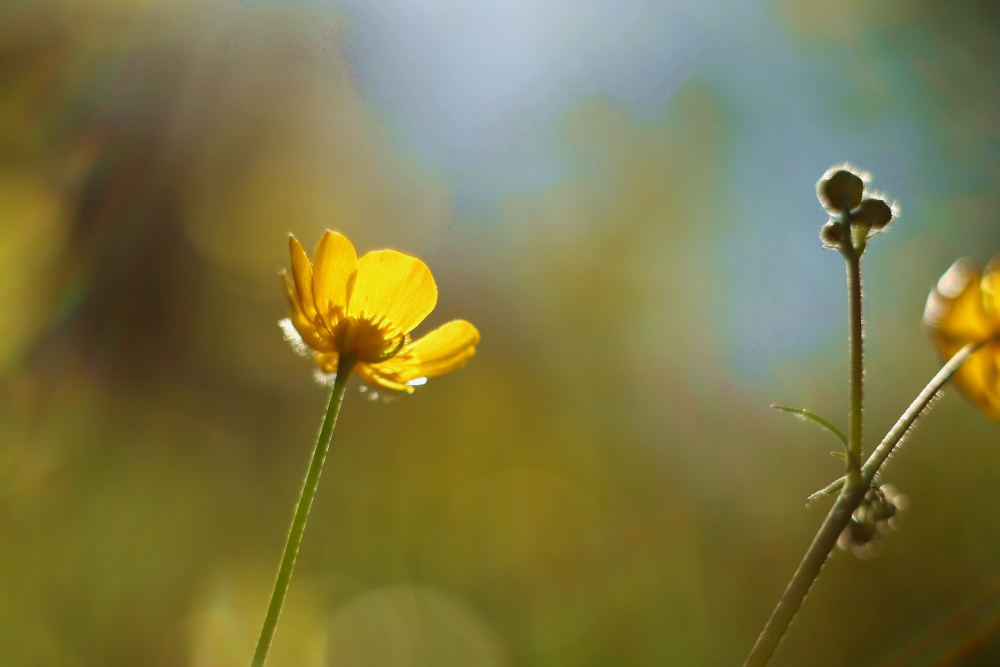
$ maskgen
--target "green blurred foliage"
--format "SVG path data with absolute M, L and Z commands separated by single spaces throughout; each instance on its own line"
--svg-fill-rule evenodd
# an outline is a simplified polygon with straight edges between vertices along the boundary
M 803 509 L 804 498 L 839 475 L 827 435 L 765 409 L 770 402 L 806 405 L 834 419 L 845 407 L 846 356 L 839 331 L 811 355 L 782 358 L 773 381 L 750 382 L 731 371 L 725 322 L 734 305 L 719 240 L 773 234 L 738 226 L 743 210 L 769 204 L 737 200 L 726 151 L 741 131 L 737 104 L 694 76 L 658 117 L 640 119 L 604 99 L 581 99 L 563 124 L 562 149 L 576 168 L 550 188 L 507 197 L 477 223 L 456 223 L 446 175 L 410 162 L 358 91 L 341 49 L 351 30 L 336 12 L 311 4 L 11 2 L 0 13 L 0 665 L 247 665 L 325 396 L 274 326 L 286 308 L 274 267 L 286 263 L 287 232 L 311 245 L 326 227 L 344 232 L 361 251 L 389 246 L 426 258 L 442 296 L 426 327 L 462 316 L 481 328 L 483 343 L 469 367 L 394 401 L 370 400 L 354 389 L 346 400 L 269 664 L 352 667 L 558 665 L 727 665 L 741 662 L 819 523 L 824 509 Z M 775 665 L 989 665 L 1000 659 L 999 428 L 949 393 L 891 464 L 889 479 L 912 499 L 901 529 L 870 562 L 835 553 L 780 650 Z M 996 139 L 996 15 L 990 4 L 870 3 L 814 1 L 773 6 L 804 51 L 895 49 L 934 94 L 916 114 L 956 152 Z M 886 429 L 935 370 L 935 359 L 916 323 L 929 282 L 958 254 L 996 251 L 996 164 L 968 153 L 993 187 L 935 200 L 897 222 L 928 232 L 890 234 L 873 244 L 869 288 L 869 442 Z M 865 101 L 891 99 L 877 73 L 858 71 Z M 835 111 L 863 124 L 866 105 L 834 100 Z M 817 242 L 806 263 L 841 261 Z M 782 197 L 784 183 L 760 198 Z M 937 229 L 923 221 L 957 220 Z

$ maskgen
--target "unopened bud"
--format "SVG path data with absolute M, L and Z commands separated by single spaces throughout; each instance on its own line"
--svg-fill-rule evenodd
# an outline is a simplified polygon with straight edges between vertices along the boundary
M 824 244 L 829 247 L 840 247 L 843 241 L 843 226 L 839 221 L 833 220 L 829 220 L 823 227 L 820 233 L 820 237 Z
M 857 543 L 866 543 L 871 541 L 875 536 L 877 529 L 876 522 L 872 521 L 859 521 L 852 518 L 849 524 L 849 529 L 853 540 Z
M 868 513 L 873 520 L 882 520 L 887 502 L 879 490 L 873 487 L 866 495 L 865 501 L 868 505 Z
M 854 209 L 861 203 L 864 191 L 864 181 L 858 173 L 842 168 L 841 169 L 828 171 L 817 185 L 817 195 L 822 205 L 832 212 L 842 212 Z
M 854 212 L 852 212 L 852 217 L 866 224 L 873 229 L 880 229 L 885 227 L 893 218 L 893 212 L 891 207 L 882 199 L 867 198 L 862 201 Z

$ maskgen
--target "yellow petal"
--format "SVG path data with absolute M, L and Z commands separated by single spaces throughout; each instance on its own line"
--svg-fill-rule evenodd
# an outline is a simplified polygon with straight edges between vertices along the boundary
M 344 236 L 338 233 L 327 231 L 319 242 L 314 256 L 313 277 L 313 295 L 318 313 L 328 327 L 332 328 L 344 316 L 351 287 L 358 268 L 358 261 L 354 247 Z
M 430 271 L 422 261 L 395 251 L 386 250 L 367 253 L 358 262 L 357 279 L 348 305 L 349 314 L 382 325 L 392 325 L 386 332 L 387 339 L 409 332 L 433 310 L 437 299 L 437 289 Z
M 1000 421 L 1000 346 L 994 344 L 990 349 L 991 352 L 992 368 L 988 376 L 989 381 L 980 406 L 986 415 L 993 420 Z
M 403 348 L 398 355 L 387 361 L 373 365 L 375 370 L 402 382 L 407 382 L 422 377 L 435 377 L 458 369 L 465 365 L 475 353 L 475 346 L 480 340 L 479 331 L 470 323 L 463 320 L 455 320 L 442 326 Z
M 289 316 L 293 325 L 302 338 L 305 343 L 311 348 L 318 351 L 332 351 L 335 349 L 331 342 L 322 335 L 321 330 L 317 329 L 314 324 L 305 317 L 300 309 L 294 308 Z
M 990 418 L 1000 421 L 1000 344 L 993 343 L 986 346 L 975 354 L 956 372 L 953 381 L 967 397 L 971 400 Z
M 317 326 L 317 322 L 308 318 L 302 310 L 302 306 L 299 302 L 298 297 L 287 273 L 282 272 L 281 279 L 285 286 L 285 293 L 288 297 L 288 303 L 292 310 L 288 317 L 301 337 L 303 342 L 314 350 L 333 350 L 332 340 L 324 328 Z
M 317 313 L 313 296 L 313 273 L 312 266 L 305 251 L 295 237 L 290 234 L 289 239 L 293 278 L 299 304 L 305 316 L 311 320 L 315 320 Z
M 936 341 L 946 355 L 946 349 L 959 348 L 970 342 L 978 342 L 991 337 L 993 328 L 983 309 L 983 298 L 979 276 L 969 261 L 963 259 L 954 263 L 939 281 L 936 289 L 931 292 L 925 309 L 924 320 L 934 333 Z
M 983 277 L 980 283 L 983 297 L 984 310 L 988 318 L 992 320 L 995 331 L 1000 332 L 1000 255 L 998 255 L 991 260 L 984 273 Z
M 375 387 L 395 391 L 410 393 L 414 391 L 413 387 L 407 385 L 405 381 L 398 378 L 390 374 L 379 371 L 374 365 L 365 363 L 358 363 L 354 369 L 365 383 Z
M 296 297 L 296 293 L 287 275 L 283 273 L 282 278 L 291 307 L 290 319 L 296 330 L 302 338 L 304 343 L 315 350 L 332 350 L 333 346 L 324 330 L 317 327 L 315 322 L 306 317 Z

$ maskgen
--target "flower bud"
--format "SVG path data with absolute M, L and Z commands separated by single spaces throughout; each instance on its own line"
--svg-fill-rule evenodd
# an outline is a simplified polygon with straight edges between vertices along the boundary
M 881 519 L 888 520 L 896 516 L 899 511 L 904 510 L 907 504 L 908 500 L 906 496 L 899 493 L 892 485 L 882 485 L 879 489 L 880 494 L 884 500 L 884 505 L 881 514 Z
M 866 494 L 864 503 L 867 504 L 868 509 L 867 513 L 873 520 L 878 521 L 886 517 L 883 516 L 887 504 L 887 500 L 878 488 L 872 487 Z
M 822 228 L 820 234 L 820 238 L 826 246 L 834 248 L 840 247 L 843 241 L 843 225 L 838 221 L 834 220 L 830 220 Z
M 856 543 L 865 543 L 869 542 L 875 537 L 877 530 L 876 522 L 872 521 L 860 521 L 852 518 L 849 524 L 849 528 L 852 540 Z
M 858 174 L 848 168 L 848 169 L 829 170 L 817 184 L 817 195 L 822 205 L 832 212 L 842 212 L 854 209 L 861 203 L 864 191 L 864 179 Z
M 882 199 L 867 198 L 862 201 L 852 215 L 857 220 L 865 223 L 873 229 L 879 229 L 883 228 L 892 220 L 893 214 L 892 208 Z

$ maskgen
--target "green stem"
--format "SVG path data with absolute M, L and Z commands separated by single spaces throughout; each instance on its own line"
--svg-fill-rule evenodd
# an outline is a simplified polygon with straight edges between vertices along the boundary
M 745 662 L 743 667 L 763 667 L 767 664 L 798 610 L 849 519 L 865 495 L 865 489 L 859 486 L 852 489 L 844 488 L 815 537 Z
M 861 484 L 855 487 L 848 486 L 841 493 L 812 542 L 746 661 L 743 667 L 762 667 L 767 664 L 798 610 L 852 514 L 857 508 L 884 462 L 944 385 L 958 369 L 983 343 L 965 346 L 947 362 L 910 405 L 864 465 Z
M 290 582 L 295 562 L 318 483 L 345 392 L 349 376 L 355 360 L 347 355 L 341 355 L 328 407 L 312 456 L 309 468 L 305 478 L 288 535 L 271 598 L 252 661 L 251 667 L 263 667 L 267 656 Z
M 861 266 L 861 255 L 865 247 L 856 248 L 851 244 L 844 243 L 843 253 L 847 264 L 849 305 L 850 372 L 849 385 L 849 421 L 847 463 L 848 486 L 856 486 L 860 481 L 860 464 L 862 453 L 864 381 L 864 353 Z

